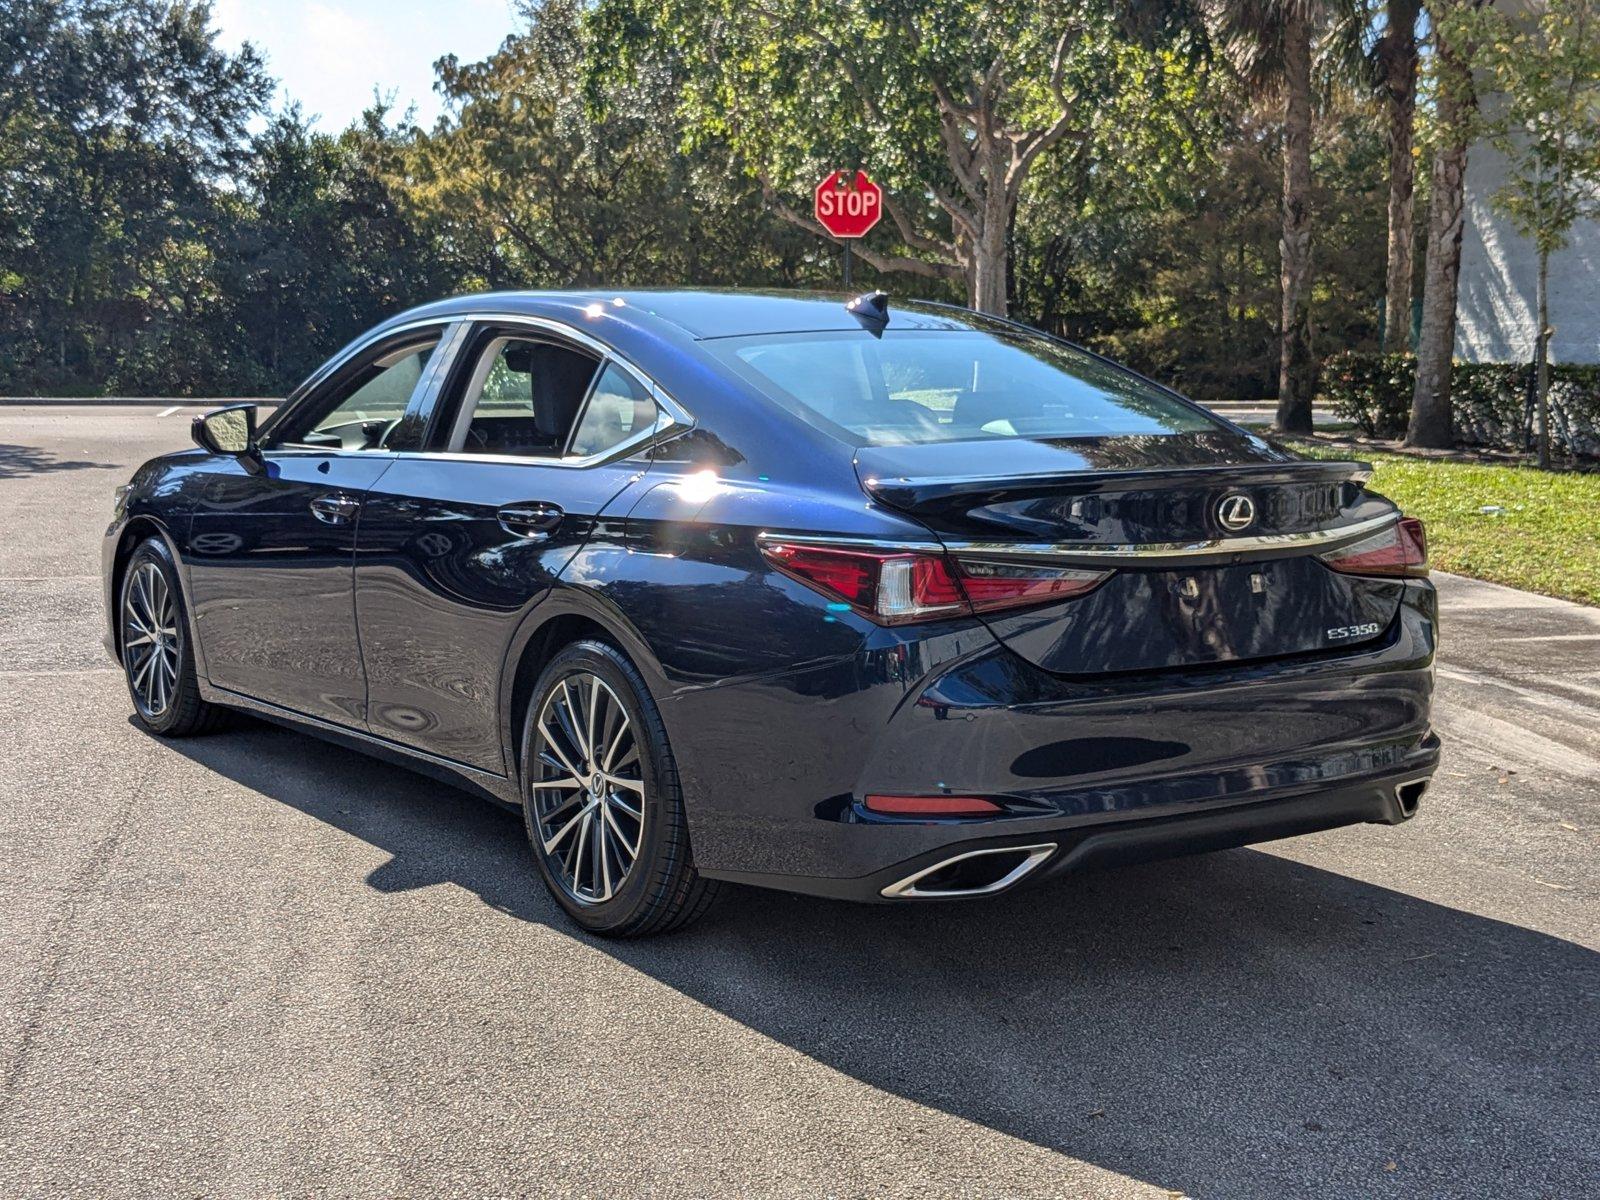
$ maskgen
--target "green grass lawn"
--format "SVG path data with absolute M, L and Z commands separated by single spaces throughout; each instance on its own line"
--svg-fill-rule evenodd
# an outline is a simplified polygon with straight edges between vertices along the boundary
M 1593 605 L 1600 605 L 1600 474 L 1547 473 L 1524 467 L 1441 461 L 1298 443 L 1295 448 L 1319 458 L 1349 458 L 1372 462 L 1376 472 L 1370 486 L 1426 522 L 1432 566 L 1443 570 Z M 1480 512 L 1484 506 L 1500 506 L 1504 511 L 1497 515 Z

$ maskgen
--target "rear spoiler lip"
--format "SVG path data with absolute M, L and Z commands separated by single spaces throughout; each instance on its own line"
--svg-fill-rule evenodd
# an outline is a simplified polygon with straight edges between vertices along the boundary
M 1402 516 L 1397 510 L 1338 527 L 1288 533 L 1230 537 L 1180 543 L 1115 544 L 1041 543 L 954 540 L 916 541 L 764 531 L 757 535 L 760 544 L 783 543 L 925 553 L 945 551 L 960 557 L 981 560 L 1030 561 L 1107 570 L 1123 566 L 1176 566 L 1248 560 L 1256 561 L 1311 552 L 1322 554 L 1343 548 L 1393 526 Z
M 1193 485 L 1250 487 L 1302 482 L 1347 482 L 1365 484 L 1372 476 L 1371 464 L 1355 461 L 1306 460 L 1285 462 L 1228 464 L 1170 468 L 1146 468 L 1035 473 L 1004 476 L 933 476 L 888 478 L 864 477 L 861 484 L 875 498 L 898 509 L 911 510 L 953 500 L 995 494 L 1015 498 L 1062 493 L 1084 495 Z

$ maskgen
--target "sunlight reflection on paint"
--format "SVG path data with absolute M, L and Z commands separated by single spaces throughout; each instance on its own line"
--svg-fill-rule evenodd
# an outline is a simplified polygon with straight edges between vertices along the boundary
M 722 485 L 715 471 L 710 469 L 704 469 L 688 476 L 677 485 L 678 492 L 685 501 L 692 503 L 705 503 L 722 491 Z
M 587 304 L 583 311 L 588 318 L 596 318 L 603 314 L 604 306 L 598 302 Z

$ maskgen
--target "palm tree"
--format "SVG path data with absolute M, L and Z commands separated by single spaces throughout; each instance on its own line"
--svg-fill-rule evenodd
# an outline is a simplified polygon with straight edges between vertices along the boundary
M 1281 314 L 1279 398 L 1274 428 L 1284 432 L 1311 432 L 1313 403 L 1318 365 L 1313 354 L 1309 302 L 1312 279 L 1311 235 L 1312 231 L 1311 185 L 1312 43 L 1326 24 L 1331 0 L 1212 0 L 1208 8 L 1214 30 L 1247 85 L 1259 95 L 1281 101 L 1283 114 L 1283 177 L 1281 251 Z
M 1460 17 L 1483 4 L 1483 0 L 1431 0 L 1430 15 L 1435 37 L 1434 60 L 1438 91 L 1436 118 L 1439 131 L 1432 165 L 1428 241 L 1425 259 L 1423 311 L 1417 349 L 1415 389 L 1405 445 L 1448 449 L 1453 443 L 1450 392 L 1462 241 L 1465 214 L 1464 187 L 1468 148 L 1477 101 L 1471 68 L 1476 48 L 1458 27 Z
M 1385 29 L 1373 48 L 1373 63 L 1388 129 L 1389 163 L 1388 234 L 1383 349 L 1400 351 L 1406 350 L 1410 326 L 1413 267 L 1414 124 L 1419 60 L 1417 26 L 1421 8 L 1420 0 L 1385 0 Z

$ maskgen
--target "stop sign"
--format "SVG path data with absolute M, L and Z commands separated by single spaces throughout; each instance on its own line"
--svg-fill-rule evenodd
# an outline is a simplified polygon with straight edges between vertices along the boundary
M 882 214 L 882 189 L 860 169 L 851 174 L 836 170 L 826 177 L 816 188 L 814 208 L 816 218 L 835 238 L 848 239 L 861 238 L 877 223 Z

